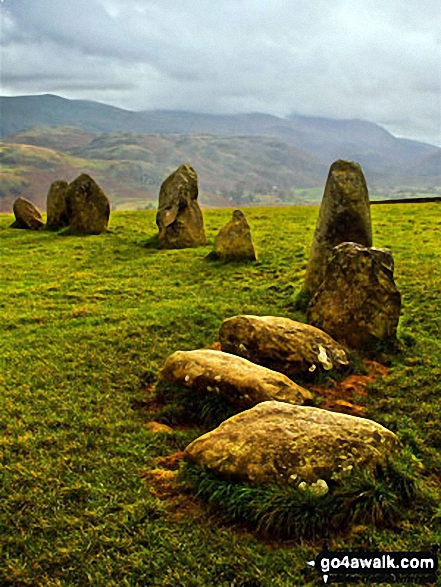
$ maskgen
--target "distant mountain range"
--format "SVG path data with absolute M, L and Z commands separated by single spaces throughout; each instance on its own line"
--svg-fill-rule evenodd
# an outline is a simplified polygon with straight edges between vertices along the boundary
M 171 111 L 148 111 L 134 112 L 90 101 L 69 100 L 53 95 L 0 97 L 0 121 L 2 177 L 3 186 L 0 190 L 0 211 L 19 194 L 28 196 L 32 193 L 41 206 L 51 180 L 65 177 L 70 181 L 77 172 L 88 171 L 101 181 L 118 207 L 129 201 L 139 205 L 154 201 L 164 177 L 181 163 L 187 161 L 195 167 L 200 179 L 202 201 L 207 205 L 222 206 L 250 202 L 270 203 L 274 200 L 292 202 L 311 199 L 309 189 L 323 187 L 329 165 L 338 158 L 358 161 L 363 166 L 370 188 L 379 189 L 408 186 L 441 186 L 441 150 L 432 145 L 395 137 L 378 125 L 360 120 L 344 120 L 299 116 L 283 118 L 265 114 L 213 115 Z

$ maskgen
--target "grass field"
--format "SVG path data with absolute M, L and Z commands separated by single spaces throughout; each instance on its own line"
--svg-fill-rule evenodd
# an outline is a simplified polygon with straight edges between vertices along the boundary
M 213 344 L 223 319 L 239 313 L 286 316 L 304 320 L 292 307 L 302 281 L 317 214 L 315 206 L 246 210 L 260 258 L 256 264 L 224 264 L 204 261 L 211 247 L 164 252 L 144 246 L 156 233 L 153 211 L 112 213 L 107 235 L 83 237 L 7 229 L 13 217 L 0 215 L 1 297 L 0 445 L 0 586 L 187 587 L 283 587 L 319 585 L 319 577 L 305 564 L 321 550 L 322 541 L 285 541 L 265 538 L 239 522 L 233 523 L 179 486 L 166 458 L 181 450 L 201 432 L 195 427 L 179 427 L 170 435 L 151 433 L 145 425 L 152 418 L 145 406 L 152 381 L 169 353 Z M 399 333 L 405 352 L 392 356 L 388 377 L 374 381 L 363 400 L 368 416 L 393 430 L 419 461 L 421 487 L 433 497 L 433 503 L 414 506 L 394 528 L 380 529 L 366 525 L 354 527 L 349 534 L 330 536 L 330 548 L 404 550 L 422 550 L 441 541 L 441 454 L 441 208 L 440 204 L 408 205 L 373 206 L 374 245 L 391 247 L 396 264 L 395 279 L 404 297 Z M 230 218 L 231 211 L 204 212 L 209 241 Z

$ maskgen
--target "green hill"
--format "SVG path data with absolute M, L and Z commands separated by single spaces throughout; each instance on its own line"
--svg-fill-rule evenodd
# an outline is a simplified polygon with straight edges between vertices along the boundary
M 108 234 L 80 238 L 53 233 L 8 229 L 13 215 L 0 216 L 0 244 L 2 259 L 0 406 L 0 585 L 5 586 L 94 586 L 205 587 L 209 586 L 312 587 L 322 581 L 307 563 L 319 553 L 324 541 L 284 541 L 277 536 L 268 537 L 212 508 L 178 483 L 176 471 L 180 451 L 203 431 L 189 422 L 176 424 L 177 411 L 162 411 L 162 418 L 175 428 L 171 434 L 153 434 L 146 426 L 157 410 L 152 385 L 166 357 L 176 350 L 194 349 L 215 343 L 222 320 L 236 314 L 279 315 L 304 320 L 292 307 L 301 285 L 318 210 L 307 206 L 286 208 L 254 208 L 246 211 L 260 259 L 256 264 L 223 264 L 204 261 L 216 233 L 232 216 L 229 210 L 207 210 L 204 214 L 209 245 L 198 249 L 160 251 L 146 245 L 156 233 L 154 211 L 111 213 Z M 373 206 L 374 246 L 389 246 L 394 254 L 396 282 L 404 298 L 399 330 L 403 353 L 393 354 L 386 348 L 379 357 L 384 375 L 373 380 L 361 391 L 345 389 L 370 417 L 394 431 L 414 457 L 412 469 L 419 488 L 410 509 L 395 513 L 386 528 L 375 524 L 376 514 L 394 498 L 375 486 L 360 497 L 360 508 L 367 502 L 376 504 L 371 520 L 343 535 L 333 532 L 328 537 L 330 549 L 417 552 L 441 543 L 441 432 L 441 363 L 440 320 L 441 276 L 439 227 L 440 204 Z M 355 374 L 361 374 L 360 361 L 356 361 Z

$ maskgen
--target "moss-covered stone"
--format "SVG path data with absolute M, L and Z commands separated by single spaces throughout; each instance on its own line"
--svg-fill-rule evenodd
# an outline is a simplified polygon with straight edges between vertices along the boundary
M 69 225 L 69 220 L 67 212 L 66 199 L 67 190 L 69 185 L 67 181 L 63 180 L 57 180 L 52 183 L 49 189 L 47 197 L 47 203 L 46 207 L 47 211 L 47 215 L 46 228 L 49 230 L 58 230 Z
M 91 177 L 86 174 L 82 174 L 71 183 L 68 188 L 66 194 L 66 208 L 69 221 L 69 228 L 72 233 L 81 234 L 100 234 L 106 231 L 110 214 L 110 203 L 105 193 Z
M 248 260 L 255 261 L 257 258 L 252 239 L 250 227 L 243 212 L 239 210 L 234 210 L 231 221 L 224 226 L 219 232 L 215 238 L 214 245 L 214 250 L 211 257 L 216 259 L 233 260 Z
M 389 250 L 364 247 L 355 243 L 343 243 L 333 249 L 333 253 L 326 272 L 324 280 L 309 305 L 307 311 L 307 320 L 313 325 L 326 331 L 337 340 L 353 348 L 368 350 L 378 342 L 395 339 L 401 308 L 401 296 L 395 284 L 393 276 L 394 261 Z
M 196 171 L 188 164 L 182 165 L 165 180 L 160 189 L 158 209 L 156 217 L 156 221 L 159 231 L 159 247 L 163 249 L 187 248 L 206 244 L 206 238 L 203 223 L 203 217 L 197 200 L 198 196 L 198 185 Z
M 251 361 L 292 377 L 298 376 L 309 377 L 324 371 L 338 370 L 348 365 L 348 359 L 343 347 L 326 333 L 312 326 L 298 322 L 282 317 L 241 315 L 225 320 L 221 326 L 219 336 L 221 347 L 224 352 L 235 354 Z
M 254 485 L 291 485 L 303 488 L 302 482 L 308 485 L 316 484 L 320 479 L 326 482 L 337 481 L 355 467 L 373 470 L 379 465 L 385 464 L 389 455 L 399 449 L 399 441 L 395 434 L 374 421 L 311 407 L 290 405 L 282 402 L 267 401 L 228 419 L 217 428 L 193 441 L 185 450 L 184 457 L 188 462 L 194 463 L 230 480 L 247 482 Z
M 274 399 L 294 404 L 302 404 L 313 399 L 310 392 L 292 381 L 288 377 L 234 355 L 210 349 L 203 349 L 193 351 L 177 351 L 168 358 L 160 374 L 161 378 L 169 382 L 193 389 L 196 393 L 212 396 L 220 395 L 231 404 L 239 409 L 247 409 L 263 401 Z

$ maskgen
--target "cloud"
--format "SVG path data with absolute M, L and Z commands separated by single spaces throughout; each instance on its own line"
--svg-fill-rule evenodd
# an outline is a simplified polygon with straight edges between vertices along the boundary
M 343 118 L 362 118 L 385 125 L 391 131 L 408 137 L 437 142 L 440 137 L 440 34 L 436 27 L 440 14 L 438 1 L 427 0 L 417 8 L 413 0 L 314 0 L 274 0 L 267 2 L 255 0 L 133 0 L 6 0 L 0 7 L 4 13 L 3 85 L 5 93 L 57 92 L 70 97 L 94 99 L 133 109 L 163 108 L 225 113 L 259 111 L 285 116 L 294 111 L 305 114 Z

